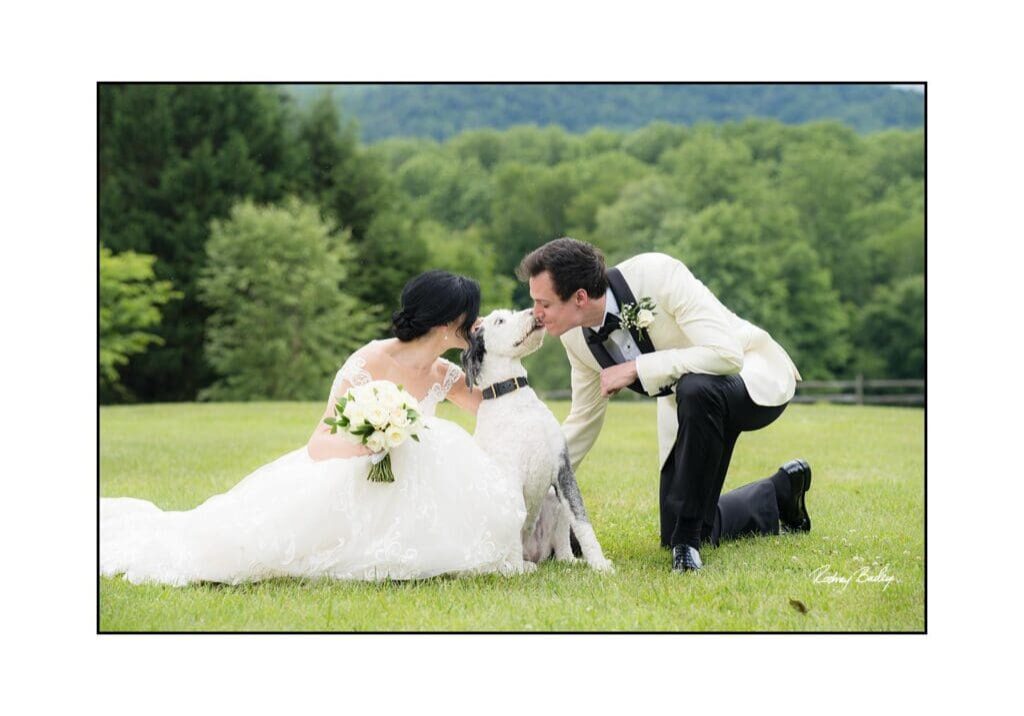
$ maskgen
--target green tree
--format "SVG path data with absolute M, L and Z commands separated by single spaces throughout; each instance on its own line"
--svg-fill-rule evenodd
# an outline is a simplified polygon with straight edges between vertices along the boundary
M 580 145 L 560 127 L 552 126 L 541 128 L 530 125 L 512 127 L 504 133 L 502 155 L 506 161 L 514 161 L 527 164 L 552 166 L 576 158 L 581 150 Z
M 855 152 L 805 142 L 787 148 L 781 169 L 780 186 L 784 201 L 797 209 L 800 213 L 802 226 L 813 246 L 827 266 L 832 267 L 836 280 L 836 286 L 843 300 L 858 301 L 859 278 L 868 270 L 866 258 L 858 243 L 856 231 L 850 224 L 850 214 L 864 204 L 867 194 L 865 165 Z
M 163 342 L 132 358 L 121 373 L 125 387 L 143 400 L 191 400 L 212 377 L 211 367 L 203 361 L 203 335 L 208 309 L 197 300 L 196 279 L 205 259 L 205 246 L 212 218 L 226 217 L 231 205 L 243 196 L 265 202 L 280 199 L 289 181 L 290 162 L 286 132 L 287 104 L 279 92 L 259 85 L 129 85 L 101 84 L 99 90 L 99 231 L 101 244 L 115 251 L 133 251 L 156 255 L 154 270 L 158 279 L 171 281 L 183 294 L 182 300 L 168 304 L 157 332 Z
M 336 187 L 342 166 L 357 161 L 358 145 L 358 129 L 354 121 L 343 121 L 331 93 L 328 91 L 313 101 L 298 119 L 296 144 L 294 149 L 296 166 L 295 172 L 296 188 L 304 197 L 323 203 Z M 354 204 L 343 208 L 349 215 L 357 213 Z
M 348 292 L 366 304 L 386 309 L 395 308 L 403 283 L 421 270 L 426 253 L 409 213 L 409 203 L 401 196 L 393 176 L 388 171 L 388 160 L 386 156 L 370 152 L 359 145 L 356 124 L 344 121 L 331 95 L 325 94 L 314 101 L 300 123 L 299 144 L 302 155 L 309 158 L 309 168 L 303 185 L 303 197 L 319 204 L 323 215 L 336 231 L 347 231 L 356 253 L 352 261 L 361 268 L 351 273 L 347 285 Z
M 581 136 L 574 137 L 577 147 L 572 150 L 572 154 L 577 154 L 579 159 L 598 156 L 619 150 L 625 136 L 622 132 L 612 131 L 603 127 L 595 127 Z
M 783 158 L 784 149 L 791 140 L 792 128 L 777 121 L 758 118 L 751 118 L 741 122 L 722 125 L 720 135 L 726 141 L 740 141 L 749 148 L 753 160 L 767 169 L 769 174 L 774 174 Z
M 701 126 L 695 130 L 692 136 L 677 149 L 664 152 L 658 164 L 672 176 L 686 205 L 696 212 L 719 201 L 733 201 L 742 195 L 746 183 L 759 178 L 759 169 L 754 163 L 750 149 L 742 141 L 721 139 L 711 127 Z
M 925 282 L 922 274 L 901 279 L 892 284 L 877 287 L 871 302 L 866 305 L 857 317 L 855 332 L 857 345 L 856 371 L 871 377 L 921 379 L 925 377 Z
M 259 206 L 248 200 L 233 207 L 228 220 L 214 220 L 207 248 L 208 260 L 198 281 L 202 299 L 211 311 L 205 344 L 206 356 L 220 377 L 200 395 L 204 399 L 237 400 L 323 399 L 332 376 L 347 354 L 371 338 L 379 318 L 347 290 L 355 252 L 346 232 L 339 234 L 321 219 L 318 207 L 289 198 L 282 206 Z
M 497 308 L 512 308 L 516 281 L 513 276 L 497 272 L 496 267 L 497 258 L 492 246 L 484 242 L 481 229 L 474 227 L 464 230 L 452 230 L 437 222 L 429 221 L 419 226 L 426 245 L 428 256 L 425 265 L 427 269 L 440 269 L 470 277 L 478 281 L 482 287 L 481 316 Z
M 369 228 L 365 240 L 356 247 L 358 252 L 356 261 L 347 282 L 349 289 L 366 304 L 380 306 L 382 319 L 378 329 L 383 330 L 390 324 L 391 312 L 399 308 L 401 291 L 408 280 L 425 270 L 428 257 L 427 247 L 414 220 L 406 217 L 406 212 L 398 210 L 379 213 Z
M 925 159 L 923 130 L 909 131 L 891 131 L 881 132 L 864 138 L 869 190 L 873 198 L 880 198 L 901 182 L 909 179 L 919 186 L 923 184 Z
M 160 308 L 173 299 L 180 298 L 181 294 L 173 290 L 171 282 L 155 280 L 153 269 L 155 257 L 128 251 L 116 255 L 101 245 L 99 256 L 99 366 L 101 399 L 106 402 L 113 397 L 125 397 L 119 374 L 121 367 L 127 364 L 130 356 L 144 352 L 148 346 L 162 343 L 160 336 L 146 330 L 159 325 L 161 318 Z
M 789 298 L 788 307 L 791 318 L 791 329 L 774 337 L 789 351 L 805 379 L 826 379 L 849 374 L 852 347 L 849 333 L 851 320 L 849 313 L 844 308 L 838 291 L 834 286 L 832 272 L 822 261 L 812 246 L 804 242 L 795 242 L 786 246 L 781 253 L 779 280 L 785 284 Z
M 662 175 L 651 175 L 626 184 L 613 204 L 598 209 L 595 229 L 590 238 L 606 255 L 609 264 L 613 264 L 635 254 L 654 250 L 660 227 L 670 212 L 677 212 L 686 209 L 683 197 L 670 180 Z
M 490 171 L 502 159 L 503 149 L 503 134 L 491 129 L 484 130 L 470 130 L 455 136 L 447 143 L 447 147 L 455 156 L 464 161 L 474 160 L 486 170 Z
M 582 159 L 574 164 L 574 171 L 579 193 L 575 195 L 566 209 L 566 219 L 570 227 L 570 233 L 577 238 L 584 239 L 590 236 L 597 227 L 598 212 L 603 208 L 615 202 L 626 185 L 653 173 L 651 168 L 627 154 L 617 150 Z
M 414 200 L 411 207 L 417 216 L 439 221 L 450 227 L 463 229 L 475 224 L 486 224 L 490 218 L 492 187 L 491 177 L 475 159 L 460 160 L 448 154 L 424 153 L 409 159 L 397 171 L 398 185 L 405 194 Z
M 859 269 L 856 274 L 844 278 L 850 302 L 862 307 L 872 300 L 873 292 L 879 285 L 890 284 L 896 280 L 924 273 L 924 207 L 923 184 L 919 179 L 903 178 L 890 188 L 880 199 L 866 203 L 849 213 L 847 224 L 853 243 L 852 250 L 860 254 L 854 263 Z
M 438 142 L 423 138 L 396 138 L 386 140 L 373 144 L 367 148 L 367 154 L 376 160 L 381 162 L 388 172 L 392 173 L 399 169 L 405 162 L 414 157 L 426 153 L 436 153 L 440 151 Z
M 395 177 L 398 187 L 408 199 L 421 200 L 428 201 L 435 188 L 437 176 L 457 166 L 457 161 L 441 151 L 424 151 L 407 158 L 396 170 Z
M 299 192 L 304 199 L 317 202 L 321 206 L 330 222 L 341 228 L 348 228 L 356 245 L 362 245 L 371 224 L 379 213 L 392 205 L 396 199 L 394 186 L 384 163 L 379 157 L 372 155 L 359 145 L 357 125 L 352 121 L 344 121 L 331 95 L 327 93 L 311 104 L 307 113 L 300 118 L 298 146 L 299 164 Z
M 494 174 L 494 188 L 491 215 L 493 219 L 486 237 L 494 244 L 498 256 L 497 270 L 511 276 L 523 256 L 546 241 L 565 235 L 569 228 L 566 211 L 577 192 L 574 166 L 568 163 L 553 168 L 511 162 L 501 164 Z M 521 288 L 516 297 L 522 299 L 524 295 Z
M 664 122 L 653 122 L 647 126 L 629 134 L 622 143 L 623 151 L 641 161 L 652 165 L 656 164 L 664 153 L 681 145 L 688 135 L 688 131 L 685 127 Z

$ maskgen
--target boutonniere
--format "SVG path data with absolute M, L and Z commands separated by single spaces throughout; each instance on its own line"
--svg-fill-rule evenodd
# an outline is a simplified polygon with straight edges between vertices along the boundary
M 656 315 L 656 306 L 651 298 L 644 296 L 636 303 L 632 303 L 624 304 L 620 310 L 620 327 L 627 329 L 635 329 L 645 330 L 652 324 Z

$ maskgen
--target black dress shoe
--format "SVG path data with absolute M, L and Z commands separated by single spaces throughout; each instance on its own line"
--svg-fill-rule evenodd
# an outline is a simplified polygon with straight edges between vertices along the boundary
M 811 468 L 805 460 L 798 459 L 785 463 L 780 469 L 789 477 L 790 487 L 790 499 L 784 503 L 780 505 L 780 522 L 787 531 L 811 531 L 811 522 L 806 507 L 805 494 L 810 488 L 812 476 Z
M 702 569 L 702 562 L 700 556 L 699 551 L 691 546 L 684 544 L 672 547 L 673 561 L 673 571 L 677 572 L 696 571 Z

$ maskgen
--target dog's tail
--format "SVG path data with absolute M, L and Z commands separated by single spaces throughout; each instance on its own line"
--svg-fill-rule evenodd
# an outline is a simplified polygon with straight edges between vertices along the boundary
M 564 448 L 560 456 L 561 463 L 559 467 L 559 473 L 558 482 L 560 486 L 567 483 L 572 484 L 576 489 L 576 493 L 579 494 L 578 487 L 576 487 L 574 476 L 568 454 L 567 448 Z M 576 534 L 570 526 L 570 544 L 572 552 L 575 557 L 581 557 L 583 553 Z M 579 503 L 580 507 L 583 511 L 584 519 L 586 513 L 580 496 Z
M 580 491 L 578 487 L 570 461 L 567 449 L 563 449 L 560 456 L 560 464 L 555 487 L 559 498 L 565 500 L 576 520 L 584 522 L 589 522 Z
M 605 558 L 588 517 L 569 459 L 567 450 L 563 450 L 558 475 L 555 482 L 556 494 L 569 514 L 570 544 L 574 532 L 581 553 L 587 564 L 596 570 L 610 572 L 614 571 L 612 563 Z

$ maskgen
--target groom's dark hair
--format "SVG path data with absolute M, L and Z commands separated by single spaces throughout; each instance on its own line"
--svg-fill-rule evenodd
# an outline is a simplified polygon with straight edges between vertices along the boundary
M 591 298 L 599 298 L 605 294 L 608 284 L 604 257 L 600 250 L 590 244 L 567 237 L 563 237 L 548 242 L 523 258 L 515 272 L 520 281 L 525 281 L 546 271 L 550 274 L 557 294 L 563 301 L 568 300 L 578 289 L 585 289 Z

